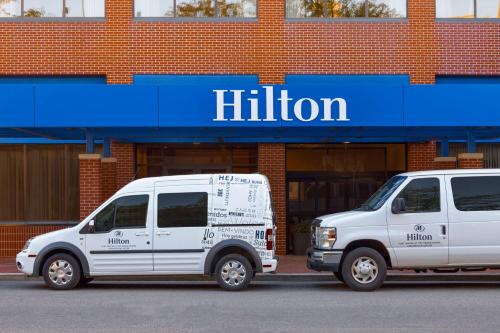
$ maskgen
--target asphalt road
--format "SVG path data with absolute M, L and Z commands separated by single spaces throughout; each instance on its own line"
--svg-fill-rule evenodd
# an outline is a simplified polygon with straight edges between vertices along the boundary
M 50 291 L 39 281 L 0 281 L 0 333 L 19 332 L 239 332 L 467 332 L 500 332 L 500 283 L 424 283 L 395 282 L 387 283 L 381 290 L 370 293 L 356 293 L 336 282 L 306 282 L 255 282 L 248 290 L 238 293 L 223 292 L 214 284 L 208 282 L 184 283 L 162 282 L 96 282 L 84 288 L 68 291 Z

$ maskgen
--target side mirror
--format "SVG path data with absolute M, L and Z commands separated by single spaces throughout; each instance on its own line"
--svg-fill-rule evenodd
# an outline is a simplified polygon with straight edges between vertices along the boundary
M 88 232 L 91 233 L 95 233 L 95 222 L 96 221 L 93 220 L 89 221 L 88 226 Z
M 398 214 L 402 213 L 406 211 L 406 203 L 404 198 L 397 198 L 393 200 L 391 209 L 393 214 Z

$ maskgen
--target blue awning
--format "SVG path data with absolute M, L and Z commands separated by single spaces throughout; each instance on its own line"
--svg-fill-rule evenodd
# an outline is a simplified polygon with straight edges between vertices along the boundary
M 0 138 L 47 138 L 55 140 L 83 140 L 89 132 L 95 139 L 112 138 L 126 141 L 143 142 L 165 141 L 176 142 L 403 142 L 446 138 L 460 140 L 472 136 L 476 139 L 494 139 L 500 137 L 500 84 L 413 85 L 387 83 L 381 84 L 372 83 L 343 85 L 338 83 L 314 84 L 259 85 L 250 83 L 218 82 L 214 84 L 202 84 L 179 85 L 175 84 L 147 85 L 105 85 L 101 84 L 27 85 L 1 84 L 0 89 Z

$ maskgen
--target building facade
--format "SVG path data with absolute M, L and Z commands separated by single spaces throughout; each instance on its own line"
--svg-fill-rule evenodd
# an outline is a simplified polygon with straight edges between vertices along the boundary
M 215 172 L 259 172 L 269 176 L 278 224 L 278 253 L 303 254 L 309 238 L 309 223 L 314 216 L 358 207 L 391 175 L 405 171 L 444 168 L 474 168 L 486 166 L 497 166 L 495 141 L 500 135 L 500 2 L 480 0 L 463 1 L 431 0 L 355 0 L 163 1 L 119 0 L 61 1 L 0 0 L 0 177 L 1 181 L 0 258 L 14 255 L 29 236 L 73 224 L 88 214 L 122 186 L 136 177 Z

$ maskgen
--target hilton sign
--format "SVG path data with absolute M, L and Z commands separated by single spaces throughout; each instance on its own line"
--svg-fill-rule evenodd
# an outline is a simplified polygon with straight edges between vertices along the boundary
M 275 110 L 275 92 L 273 86 L 262 86 L 265 103 L 265 111 L 262 118 L 259 109 L 259 95 L 262 91 L 255 89 L 250 90 L 250 97 L 243 99 L 244 94 L 248 96 L 246 90 L 213 90 L 216 96 L 216 104 L 217 114 L 213 121 L 222 122 L 230 121 L 233 122 L 274 122 L 278 121 L 277 117 L 286 122 L 294 121 L 293 116 L 301 122 L 311 122 L 319 118 L 320 121 L 327 122 L 337 121 L 342 122 L 346 122 L 350 121 L 347 112 L 347 103 L 345 99 L 340 97 L 332 98 L 319 98 L 319 101 L 311 98 L 302 98 L 295 100 L 289 96 L 288 90 L 283 89 L 279 91 L 279 96 L 276 100 L 280 106 L 279 110 Z M 250 111 L 249 118 L 243 118 L 242 109 L 244 103 L 250 106 Z

